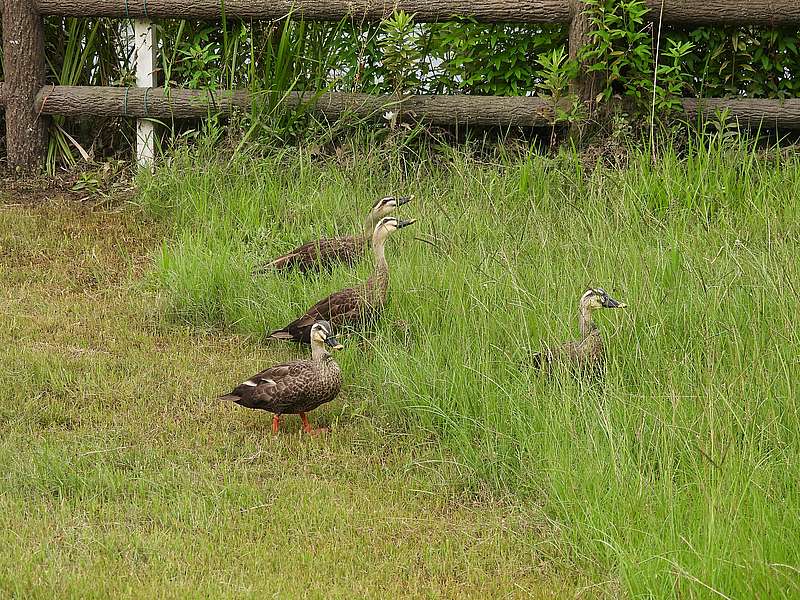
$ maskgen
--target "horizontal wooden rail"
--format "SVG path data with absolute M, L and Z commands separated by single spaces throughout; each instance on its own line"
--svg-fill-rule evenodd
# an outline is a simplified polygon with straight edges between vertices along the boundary
M 212 92 L 186 89 L 95 87 L 48 86 L 41 89 L 36 99 L 36 110 L 45 115 L 152 118 L 196 118 L 218 113 L 228 113 L 235 109 L 250 110 L 255 98 L 247 91 L 222 91 Z M 546 99 L 535 97 L 509 97 L 465 95 L 410 96 L 402 102 L 402 111 L 425 122 L 436 125 L 464 124 L 490 126 L 496 125 L 533 127 L 551 124 L 553 115 L 552 107 Z M 731 120 L 745 127 L 772 127 L 800 129 L 800 99 L 773 100 L 736 98 L 732 99 L 683 99 L 687 119 L 694 121 L 699 117 L 706 119 L 715 118 L 717 110 L 728 109 Z M 286 95 L 286 103 L 293 107 L 308 105 L 314 112 L 332 120 L 347 114 L 366 119 L 383 119 L 387 111 L 397 110 L 398 102 L 393 97 L 331 92 L 320 94 L 293 92 Z
M 571 0 L 485 0 L 479 3 L 472 0 L 217 0 L 126 0 L 34 0 L 39 14 L 81 17 L 110 17 L 214 19 L 222 17 L 223 9 L 226 17 L 252 19 L 279 19 L 290 13 L 308 20 L 335 21 L 345 18 L 368 21 L 380 20 L 390 15 L 396 7 L 414 15 L 417 22 L 441 21 L 457 17 L 468 17 L 480 22 L 537 23 L 568 23 L 571 18 Z M 800 24 L 800 1 L 791 0 L 663 0 L 663 19 L 664 23 L 690 26 L 711 25 L 752 24 L 774 26 Z M 645 0 L 651 9 L 650 18 L 658 21 L 662 0 Z
M 165 118 L 181 118 L 204 117 L 210 114 L 230 112 L 234 108 L 250 110 L 259 99 L 244 91 L 223 91 L 211 92 L 195 90 L 155 88 L 151 89 L 80 86 L 50 86 L 42 89 L 37 97 L 36 108 L 44 115 L 88 116 L 105 117 L 119 116 Z M 455 124 L 541 126 L 551 122 L 553 114 L 550 104 L 543 98 L 452 95 L 410 96 L 402 102 L 402 111 L 434 125 L 450 125 Z M 333 120 L 347 114 L 366 119 L 383 119 L 387 111 L 397 110 L 398 102 L 394 97 L 344 93 L 324 93 L 320 94 L 293 92 L 286 95 L 285 101 L 290 106 L 313 105 L 314 112 Z
M 706 120 L 715 118 L 716 112 L 728 109 L 730 121 L 736 123 L 746 128 L 754 128 L 758 127 L 773 128 L 800 129 L 800 98 L 794 98 L 782 100 L 737 98 L 733 99 L 715 98 L 707 99 L 683 99 L 683 106 L 688 119 L 693 120 L 700 116 Z
M 748 24 L 774 26 L 800 24 L 800 1 L 794 0 L 663 0 L 663 21 L 666 24 L 682 25 L 687 26 Z M 649 15 L 652 20 L 658 21 L 662 0 L 646 0 L 646 4 L 651 8 Z
M 291 13 L 311 21 L 338 21 L 344 18 L 368 21 L 381 20 L 392 14 L 396 7 L 414 15 L 414 19 L 419 22 L 446 20 L 458 16 L 467 16 L 481 22 L 495 22 L 564 23 L 570 20 L 570 0 L 485 0 L 478 2 L 471 0 L 226 0 L 126 0 L 35 0 L 38 11 L 44 15 L 113 17 L 212 19 L 221 17 L 223 9 L 226 17 L 252 19 L 280 19 Z

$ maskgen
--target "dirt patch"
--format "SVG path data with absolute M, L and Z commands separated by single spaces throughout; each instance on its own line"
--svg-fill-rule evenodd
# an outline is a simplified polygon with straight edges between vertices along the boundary
M 26 178 L 0 177 L 0 203 L 7 206 L 28 206 L 39 205 L 43 203 L 77 201 L 81 198 L 78 193 L 71 190 L 75 183 L 77 174 L 65 174 L 54 177 L 46 176 L 35 176 Z
M 0 170 L 0 206 L 36 206 L 44 204 L 85 203 L 92 205 L 101 204 L 107 207 L 133 199 L 135 192 L 133 183 L 134 172 L 129 164 L 123 161 L 111 161 L 91 166 L 84 165 L 83 170 L 63 171 L 54 176 L 44 175 L 27 176 L 23 178 L 11 176 L 8 171 Z

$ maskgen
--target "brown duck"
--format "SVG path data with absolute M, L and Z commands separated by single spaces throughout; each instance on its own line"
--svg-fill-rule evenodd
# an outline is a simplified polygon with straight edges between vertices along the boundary
M 372 248 L 375 258 L 375 268 L 371 277 L 361 285 L 336 292 L 313 305 L 306 313 L 283 328 L 272 332 L 270 337 L 274 339 L 309 343 L 311 328 L 316 321 L 323 320 L 328 321 L 336 328 L 345 325 L 355 327 L 361 326 L 375 318 L 379 315 L 386 302 L 389 278 L 389 271 L 384 252 L 385 243 L 390 234 L 397 230 L 412 224 L 415 220 L 402 221 L 392 217 L 384 217 L 375 226 L 372 238 Z
M 342 345 L 334 337 L 330 324 L 325 321 L 319 321 L 312 326 L 310 333 L 312 356 L 310 360 L 298 360 L 271 367 L 257 374 L 240 384 L 229 394 L 219 397 L 219 400 L 230 401 L 249 408 L 264 410 L 274 413 L 272 425 L 273 434 L 278 432 L 281 414 L 299 414 L 306 433 L 314 435 L 325 429 L 311 429 L 306 413 L 335 398 L 339 393 L 342 381 L 340 368 L 326 348 L 326 344 L 334 349 L 341 349 Z
M 533 356 L 532 361 L 535 368 L 543 368 L 551 372 L 555 365 L 562 364 L 577 371 L 592 374 L 599 374 L 603 372 L 605 362 L 603 341 L 599 330 L 593 321 L 592 314 L 595 309 L 604 308 L 614 309 L 627 307 L 626 305 L 610 297 L 606 291 L 601 288 L 590 288 L 580 297 L 579 308 L 579 320 L 581 339 L 568 342 L 560 346 L 548 349 Z
M 256 268 L 253 273 L 258 274 L 273 270 L 285 270 L 294 268 L 302 272 L 307 272 L 317 270 L 330 266 L 334 263 L 340 262 L 352 265 L 363 256 L 371 240 L 375 225 L 384 217 L 388 215 L 400 206 L 407 203 L 413 199 L 413 195 L 406 197 L 397 197 L 391 196 L 382 198 L 373 205 L 365 221 L 363 233 L 359 235 L 330 238 L 324 238 L 303 244 L 290 252 Z

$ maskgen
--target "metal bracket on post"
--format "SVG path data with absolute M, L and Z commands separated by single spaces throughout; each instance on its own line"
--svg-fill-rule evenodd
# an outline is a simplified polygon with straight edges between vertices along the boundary
M 152 21 L 137 18 L 134 22 L 134 61 L 136 65 L 136 87 L 147 88 L 155 87 L 156 83 L 155 65 L 156 61 L 156 40 Z M 155 126 L 152 120 L 144 118 L 137 120 L 137 139 L 136 150 L 137 162 L 140 167 L 153 168 L 155 153 Z M 147 107 L 145 102 L 145 112 Z

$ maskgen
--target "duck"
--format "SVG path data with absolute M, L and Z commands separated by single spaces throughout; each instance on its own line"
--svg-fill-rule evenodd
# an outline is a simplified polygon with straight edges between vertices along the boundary
M 303 273 L 315 271 L 331 266 L 335 263 L 344 263 L 352 266 L 365 252 L 370 243 L 373 231 L 378 221 L 391 213 L 399 207 L 413 200 L 414 195 L 402 197 L 388 196 L 377 200 L 370 210 L 365 220 L 364 230 L 360 235 L 325 238 L 305 243 L 290 252 L 256 268 L 253 274 L 260 274 L 270 271 L 283 271 L 291 269 L 296 269 Z
M 281 416 L 285 414 L 298 414 L 301 418 L 303 430 L 310 435 L 316 435 L 325 431 L 325 428 L 313 429 L 308 421 L 307 413 L 332 400 L 338 395 L 342 384 L 341 369 L 325 346 L 338 350 L 343 348 L 335 336 L 329 322 L 321 320 L 314 323 L 310 330 L 311 358 L 283 363 L 261 371 L 238 385 L 228 394 L 217 398 L 221 401 L 228 401 L 249 408 L 263 410 L 273 413 L 272 430 L 275 435 L 279 432 Z
M 343 325 L 359 327 L 378 317 L 386 302 L 389 282 L 389 270 L 385 255 L 385 242 L 392 233 L 413 224 L 416 220 L 400 220 L 394 217 L 384 217 L 375 225 L 371 245 L 375 262 L 373 274 L 365 282 L 360 285 L 335 292 L 315 304 L 301 316 L 283 328 L 271 332 L 268 338 L 310 344 L 310 334 L 314 323 L 320 320 L 328 321 L 336 328 Z
M 581 339 L 567 342 L 562 345 L 544 350 L 533 355 L 532 362 L 534 368 L 544 369 L 551 373 L 554 366 L 561 364 L 580 372 L 592 375 L 602 374 L 605 365 L 604 344 L 598 328 L 593 319 L 593 311 L 597 309 L 620 309 L 628 307 L 625 303 L 615 300 L 603 288 L 595 287 L 590 287 L 582 295 L 579 302 L 579 322 Z

